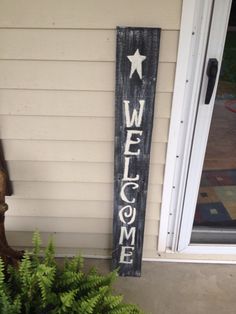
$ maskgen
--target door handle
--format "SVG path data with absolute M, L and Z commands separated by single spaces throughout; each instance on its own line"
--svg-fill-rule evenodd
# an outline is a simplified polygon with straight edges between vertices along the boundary
M 214 58 L 210 58 L 208 62 L 207 70 L 208 82 L 205 99 L 205 104 L 209 104 L 212 96 L 215 85 L 217 73 L 218 73 L 218 60 Z

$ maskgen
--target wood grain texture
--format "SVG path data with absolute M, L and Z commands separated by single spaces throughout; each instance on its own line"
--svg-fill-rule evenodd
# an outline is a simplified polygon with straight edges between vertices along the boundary
M 157 68 L 159 52 L 160 36 L 160 29 L 154 28 L 145 28 L 117 27 L 116 84 L 115 115 L 115 151 L 114 174 L 114 205 L 112 265 L 114 269 L 119 268 L 119 275 L 124 276 L 141 276 L 141 271 L 146 204 L 148 185 L 150 152 L 152 133 L 154 110 L 154 103 L 157 75 Z M 135 132 L 140 134 L 129 139 L 128 132 Z M 134 112 L 141 118 L 132 121 L 131 123 Z M 126 161 L 129 160 L 128 167 Z
M 114 0 L 100 0 L 97 6 L 93 0 L 82 1 L 74 0 L 70 0 L 69 5 L 67 0 L 20 0 L 20 5 L 18 0 L 1 0 L 0 5 L 0 27 L 37 28 L 111 28 L 115 29 L 117 25 L 124 25 L 161 27 L 165 29 L 179 29 L 180 25 L 181 9 L 182 0 L 165 0 L 165 3 L 161 0 L 150 0 L 142 1 L 128 0 L 130 1 L 122 0 L 118 2 Z

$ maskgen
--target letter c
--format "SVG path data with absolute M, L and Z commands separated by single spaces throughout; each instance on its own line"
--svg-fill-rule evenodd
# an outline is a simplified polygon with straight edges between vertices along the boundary
M 134 190 L 140 187 L 139 186 L 137 183 L 132 182 L 128 182 L 124 184 L 121 189 L 120 196 L 123 201 L 127 203 L 133 203 L 135 202 L 135 198 L 131 199 L 133 200 L 128 200 L 128 199 L 125 194 L 125 188 L 128 186 L 132 186 L 133 191 Z

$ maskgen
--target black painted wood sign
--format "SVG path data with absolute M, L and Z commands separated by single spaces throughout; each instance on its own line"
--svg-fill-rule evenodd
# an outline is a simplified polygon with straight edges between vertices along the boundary
M 160 28 L 145 28 L 117 27 L 117 34 L 116 69 L 116 91 L 115 114 L 115 155 L 114 184 L 114 207 L 113 230 L 113 252 L 112 260 L 113 268 L 119 268 L 119 274 L 122 276 L 141 276 L 141 271 L 142 255 L 148 182 L 150 153 L 154 108 L 154 102 L 156 85 L 158 60 L 159 54 L 160 32 Z

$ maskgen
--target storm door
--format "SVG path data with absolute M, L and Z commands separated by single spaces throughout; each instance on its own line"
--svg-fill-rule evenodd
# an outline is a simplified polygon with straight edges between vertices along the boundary
M 229 1 L 215 1 L 213 9 L 208 45 L 206 49 L 206 58 L 197 114 L 188 174 L 178 246 L 179 251 L 183 250 L 190 245 L 236 245 L 236 239 L 236 0 L 233 0 L 230 12 L 226 9 L 226 5 L 230 6 Z M 222 30 L 222 20 L 225 20 L 225 28 Z

